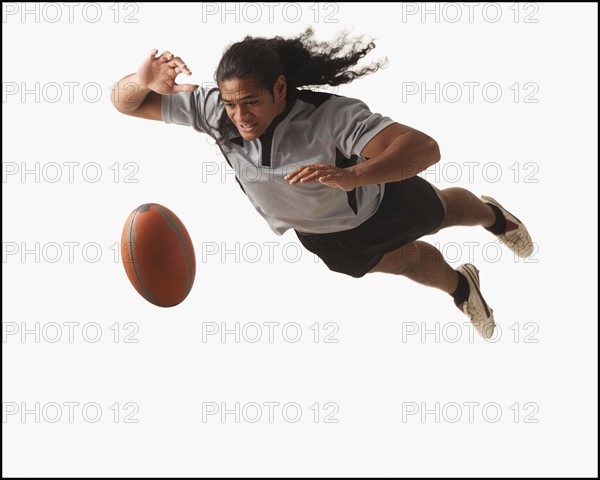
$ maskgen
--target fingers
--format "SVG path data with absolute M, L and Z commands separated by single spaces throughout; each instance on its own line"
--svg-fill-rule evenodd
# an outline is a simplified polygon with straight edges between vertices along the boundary
M 173 59 L 174 57 L 174 55 L 168 51 L 165 51 L 160 55 L 158 60 L 161 62 L 165 63 Z
M 291 173 L 284 177 L 291 185 L 299 182 L 303 184 L 317 180 L 325 186 L 338 188 L 345 191 L 350 191 L 357 187 L 356 174 L 348 169 L 341 169 L 333 165 L 317 163 L 296 169 Z
M 310 181 L 312 180 L 316 180 L 318 176 L 319 177 L 323 176 L 324 171 L 323 173 L 321 170 L 316 170 L 316 171 L 311 174 L 310 174 L 299 179 L 300 183 L 305 183 Z
M 168 51 L 163 52 L 160 56 L 156 57 L 158 50 L 154 49 L 150 53 L 149 58 L 155 60 L 161 64 L 165 64 L 169 67 L 174 69 L 173 73 L 177 74 L 184 73 L 188 75 L 193 74 L 186 64 L 180 57 L 176 57 L 175 55 Z
M 284 180 L 288 180 L 291 185 L 293 185 L 312 172 L 316 165 L 312 165 L 310 166 L 305 166 L 295 170 L 291 173 L 286 176 Z
M 164 63 L 171 60 L 174 56 L 174 55 L 167 51 L 164 52 L 157 57 L 158 50 L 156 49 L 152 49 L 148 57 L 151 60 L 155 60 Z
M 177 74 L 182 73 L 189 75 L 193 74 L 192 73 L 187 66 L 180 57 L 176 57 L 169 61 L 168 65 L 171 67 L 175 68 L 175 70 Z
M 335 171 L 336 167 L 329 165 L 319 163 L 308 166 L 302 167 L 294 171 L 284 178 L 289 181 L 290 185 L 292 185 L 298 182 L 305 183 L 326 175 L 331 174 Z

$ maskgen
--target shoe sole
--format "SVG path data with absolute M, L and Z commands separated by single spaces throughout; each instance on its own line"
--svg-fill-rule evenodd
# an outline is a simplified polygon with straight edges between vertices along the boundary
M 495 329 L 495 323 L 493 315 L 493 309 L 487 304 L 480 291 L 479 287 L 480 283 L 479 271 L 473 264 L 464 264 L 457 269 L 462 273 L 468 276 L 475 288 L 480 300 L 484 307 L 487 317 L 485 324 L 482 328 L 482 332 L 477 331 L 484 339 L 488 339 L 492 337 Z

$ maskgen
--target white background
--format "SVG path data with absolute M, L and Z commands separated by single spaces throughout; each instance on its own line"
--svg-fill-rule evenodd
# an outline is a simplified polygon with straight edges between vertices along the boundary
M 466 4 L 305 4 L 253 5 L 111 4 L 45 5 L 3 3 L 3 474 L 9 476 L 164 475 L 175 476 L 376 475 L 423 476 L 596 476 L 597 470 L 597 5 L 479 4 L 470 11 Z M 517 260 L 481 228 L 453 228 L 426 239 L 437 244 L 453 265 L 473 260 L 481 272 L 482 290 L 494 311 L 502 336 L 489 343 L 474 335 L 448 295 L 392 275 L 369 275 L 359 280 L 332 272 L 300 246 L 292 230 L 278 238 L 247 201 L 214 145 L 191 129 L 123 116 L 110 105 L 110 86 L 136 68 L 153 47 L 180 55 L 194 72 L 179 82 L 208 83 L 225 48 L 246 35 L 296 35 L 312 24 L 318 40 L 329 40 L 344 27 L 375 38 L 377 47 L 362 62 L 388 57 L 388 67 L 335 92 L 363 99 L 372 110 L 430 134 L 443 151 L 440 164 L 423 175 L 440 188 L 459 186 L 496 198 L 526 222 L 537 248 L 530 261 Z M 186 225 L 194 242 L 198 264 L 194 288 L 183 304 L 167 310 L 151 305 L 134 291 L 115 252 L 126 217 L 135 207 L 152 201 L 170 207 Z M 233 328 L 238 324 L 241 338 L 202 335 L 210 326 Z M 209 405 L 235 410 L 237 402 L 240 416 L 219 414 L 202 417 Z M 262 339 L 252 344 L 250 322 L 262 328 Z M 420 96 L 422 89 L 433 89 L 438 82 L 441 96 Z M 203 176 L 207 164 L 226 176 Z M 277 402 L 272 423 L 265 402 Z M 255 422 L 254 402 L 262 407 L 262 417 Z M 273 342 L 269 341 L 268 322 L 275 322 Z M 471 102 L 467 82 L 476 82 Z M 415 84 L 420 93 L 402 96 Z M 294 404 L 303 415 L 294 423 Z M 68 402 L 76 402 L 70 422 Z M 294 343 L 295 326 L 303 335 Z

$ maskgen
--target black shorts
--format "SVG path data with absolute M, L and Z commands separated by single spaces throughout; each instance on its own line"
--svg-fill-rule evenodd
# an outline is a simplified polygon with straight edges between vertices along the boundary
M 295 231 L 300 241 L 306 249 L 317 255 L 331 270 L 358 278 L 363 276 L 379 263 L 383 255 L 434 231 L 441 225 L 445 216 L 444 208 L 433 186 L 420 177 L 415 176 L 405 180 L 385 184 L 384 196 L 377 211 L 367 220 L 355 228 L 338 232 L 322 234 L 306 234 Z

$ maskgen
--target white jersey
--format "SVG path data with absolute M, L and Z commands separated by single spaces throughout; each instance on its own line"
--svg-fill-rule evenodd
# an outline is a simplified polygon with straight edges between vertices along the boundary
M 357 99 L 307 90 L 289 89 L 285 110 L 275 118 L 264 134 L 254 141 L 245 141 L 235 129 L 223 139 L 217 128 L 225 109 L 218 88 L 206 89 L 198 86 L 196 91 L 162 96 L 162 118 L 164 122 L 190 126 L 199 132 L 207 134 L 224 147 L 222 151 L 229 165 L 234 169 L 237 180 L 253 206 L 266 220 L 273 231 L 280 236 L 291 227 L 302 233 L 329 233 L 351 229 L 361 224 L 376 212 L 383 197 L 385 184 L 361 186 L 349 192 L 314 181 L 306 184 L 297 183 L 291 186 L 284 177 L 299 167 L 319 162 L 345 168 L 366 160 L 361 153 L 366 144 L 383 129 L 395 122 L 391 119 L 370 111 L 366 104 Z

